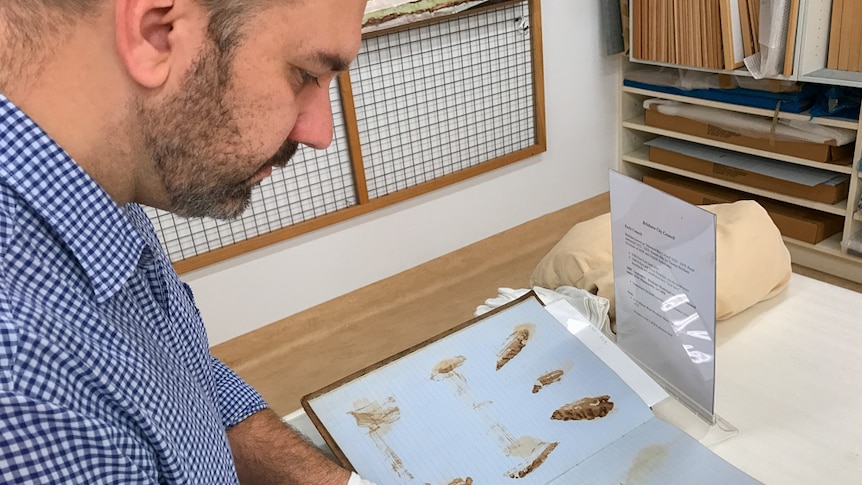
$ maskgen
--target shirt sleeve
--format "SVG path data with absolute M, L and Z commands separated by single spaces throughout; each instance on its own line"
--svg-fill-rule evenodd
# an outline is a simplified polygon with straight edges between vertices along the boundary
M 211 357 L 212 361 L 213 374 L 216 384 L 217 395 L 216 400 L 220 412 L 223 425 L 227 430 L 250 416 L 268 407 L 261 395 L 222 362 L 215 357 Z

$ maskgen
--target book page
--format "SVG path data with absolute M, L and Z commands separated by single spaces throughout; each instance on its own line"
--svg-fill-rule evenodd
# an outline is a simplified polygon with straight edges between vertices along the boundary
M 528 299 L 363 375 L 307 401 L 307 410 L 323 423 L 330 439 L 363 477 L 379 483 L 434 484 L 467 483 L 467 478 L 476 483 L 504 483 L 514 479 L 526 484 L 546 484 L 653 417 L 649 408 L 616 374 L 559 323 L 534 299 Z

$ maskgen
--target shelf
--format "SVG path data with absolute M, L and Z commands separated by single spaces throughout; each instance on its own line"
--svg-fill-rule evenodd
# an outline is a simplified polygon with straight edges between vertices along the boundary
M 841 244 L 833 237 L 816 245 L 812 245 L 790 239 L 785 239 L 785 243 L 791 255 L 791 259 L 795 264 L 816 269 L 835 276 L 857 282 L 862 284 L 862 258 L 835 250 L 835 246 Z
M 823 68 L 804 75 L 800 76 L 800 81 L 824 84 L 828 84 L 852 87 L 862 87 L 862 72 L 846 71 Z
M 840 216 L 846 216 L 847 200 L 832 205 L 803 199 L 724 180 L 672 167 L 648 160 L 648 150 L 644 148 L 622 156 L 623 161 L 665 172 L 674 174 L 747 193 L 764 197 Z
M 822 253 L 828 254 L 832 256 L 856 262 L 862 262 L 860 258 L 844 253 L 841 247 L 842 234 L 838 233 L 827 239 L 817 244 L 811 244 L 787 237 L 783 237 L 785 242 L 796 246 L 815 250 Z
M 845 71 L 827 68 L 829 44 L 829 36 L 831 28 L 832 0 L 808 0 L 802 3 L 803 7 L 800 11 L 801 29 L 798 33 L 800 49 L 796 69 L 801 73 L 798 77 L 798 81 L 854 87 L 862 87 L 862 72 Z
M 746 106 L 730 103 L 718 102 L 690 96 L 663 93 L 646 89 L 623 86 L 623 92 L 627 93 L 683 102 L 694 105 L 723 109 L 729 111 L 758 115 L 770 118 L 774 117 L 774 110 L 765 109 Z M 778 118 L 792 120 L 809 121 L 816 124 L 833 127 L 856 130 L 858 126 L 857 122 L 844 119 L 827 117 L 820 117 L 812 119 L 807 112 L 801 113 L 797 113 L 779 112 Z
M 638 59 L 629 55 L 628 59 L 631 63 L 681 69 L 714 73 L 718 73 L 746 77 L 753 77 L 753 74 L 749 71 L 747 67 L 741 67 L 733 70 L 723 69 L 716 69 L 663 62 L 648 60 Z M 796 81 L 796 76 L 788 76 L 778 75 L 765 78 L 769 79 L 789 81 Z
M 641 115 L 625 121 L 621 124 L 625 128 L 660 135 L 733 151 L 791 163 L 849 175 L 854 171 L 850 165 L 838 165 L 814 161 L 766 151 L 754 149 L 737 145 L 713 140 L 684 134 L 669 130 L 654 127 L 646 125 L 644 121 L 644 116 Z
M 659 128 L 647 126 L 644 121 L 643 101 L 648 98 L 657 98 L 718 109 L 727 112 L 744 113 L 769 119 L 810 121 L 819 125 L 851 130 L 856 134 L 857 144 L 862 138 L 862 123 L 858 120 L 824 117 L 810 118 L 810 112 L 790 113 L 687 96 L 684 90 L 674 94 L 658 92 L 648 86 L 636 87 L 621 85 L 621 123 L 619 151 L 622 155 L 618 167 L 622 172 L 634 177 L 652 174 L 666 173 L 762 197 L 840 217 L 844 227 L 843 231 L 817 244 L 811 244 L 785 237 L 784 241 L 795 264 L 816 269 L 835 276 L 862 283 L 862 256 L 848 253 L 842 245 L 852 236 L 848 231 L 859 234 L 862 226 L 862 209 L 857 208 L 862 187 L 862 162 L 859 157 L 861 147 L 857 146 L 852 161 L 845 158 L 846 165 L 826 163 L 730 144 L 727 139 L 708 139 Z M 835 205 L 821 203 L 743 185 L 734 181 L 713 178 L 713 174 L 700 174 L 650 161 L 647 141 L 657 136 L 665 136 L 698 144 L 757 156 L 798 166 L 810 167 L 850 177 L 850 198 Z M 770 79 L 808 82 L 823 86 L 832 85 L 862 88 L 862 73 L 827 69 L 828 48 L 831 23 L 832 0 L 801 0 L 799 4 L 799 21 L 797 25 L 793 72 L 792 76 L 777 76 Z M 724 70 L 691 67 L 629 58 L 625 66 L 635 68 L 636 64 L 660 66 L 671 68 L 752 77 L 748 69 Z

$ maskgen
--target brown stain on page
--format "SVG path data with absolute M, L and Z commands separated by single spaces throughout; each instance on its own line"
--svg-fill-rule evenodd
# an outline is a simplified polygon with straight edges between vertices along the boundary
M 522 478 L 544 463 L 548 456 L 558 444 L 557 442 L 549 443 L 530 436 L 526 436 L 516 439 L 496 417 L 490 408 L 494 403 L 489 400 L 482 400 L 473 394 L 467 383 L 467 379 L 459 372 L 466 359 L 463 355 L 442 360 L 434 366 L 430 378 L 438 382 L 449 382 L 454 388 L 456 397 L 471 409 L 475 414 L 487 427 L 488 433 L 494 440 L 506 456 L 525 459 L 514 469 L 506 474 L 512 478 Z M 453 481 L 447 485 L 468 485 L 472 483 L 472 479 L 468 477 L 465 481 Z
M 469 393 L 469 390 L 466 378 L 457 370 L 467 359 L 463 356 L 457 356 L 451 358 L 442 360 L 435 365 L 431 374 L 430 379 L 437 381 L 451 381 L 455 388 L 455 392 L 456 396 L 461 396 Z
M 614 404 L 608 395 L 594 397 L 586 397 L 577 401 L 564 405 L 552 413 L 551 419 L 564 421 L 573 420 L 591 420 L 605 416 L 613 409 Z
M 457 478 L 452 481 L 447 483 L 446 485 L 473 485 L 473 479 L 470 477 L 465 478 L 467 479 Z M 431 485 L 430 483 L 426 482 L 425 485 Z
M 347 412 L 356 419 L 357 426 L 369 429 L 369 433 L 375 433 L 382 436 L 388 432 L 394 423 L 400 419 L 400 411 L 398 407 L 394 406 L 394 398 L 389 397 L 384 403 L 382 407 L 378 402 L 372 402 L 364 403 L 360 402 L 354 403 L 354 411 Z
M 458 478 L 449 483 L 448 485 L 472 485 L 473 481 L 471 477 L 468 477 L 465 479 Z
M 651 445 L 640 450 L 633 460 L 626 476 L 625 483 L 642 483 L 657 469 L 666 458 L 668 453 L 665 447 L 661 445 Z
M 532 333 L 535 329 L 535 324 L 523 324 L 515 327 L 514 331 L 509 336 L 504 346 L 497 355 L 498 357 L 496 368 L 498 371 L 521 352 L 530 338 Z
M 382 404 L 365 400 L 354 401 L 354 410 L 347 412 L 355 418 L 357 426 L 368 429 L 369 436 L 374 444 L 384 455 L 388 457 L 393 471 L 402 477 L 414 478 L 412 474 L 406 469 L 402 460 L 389 445 L 384 438 L 394 425 L 400 418 L 400 410 L 395 404 L 394 397 L 389 397 Z
M 534 458 L 507 473 L 509 477 L 515 479 L 523 478 L 542 465 L 550 454 L 557 446 L 559 442 L 555 442 L 551 443 L 542 443 L 542 445 L 534 451 Z
M 433 370 L 432 379 L 437 375 L 443 375 L 451 373 L 465 362 L 466 358 L 462 356 L 456 356 L 456 357 L 445 359 L 436 364 Z
M 545 386 L 552 384 L 552 383 L 560 381 L 563 375 L 564 375 L 564 371 L 558 369 L 544 374 L 537 379 L 537 383 L 532 387 L 532 393 L 537 393 Z

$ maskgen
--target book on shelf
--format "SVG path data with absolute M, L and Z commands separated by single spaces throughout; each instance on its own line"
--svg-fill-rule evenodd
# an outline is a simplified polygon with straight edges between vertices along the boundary
M 855 0 L 833 0 L 830 24 L 829 45 L 827 55 L 827 68 L 846 71 L 862 72 L 862 2 Z
M 706 0 L 698 2 L 689 2 L 682 0 L 631 0 L 631 54 L 633 59 L 708 69 L 731 70 L 743 67 L 746 58 L 758 55 L 761 51 L 760 35 L 761 0 Z M 797 42 L 796 35 L 799 23 L 800 0 L 786 0 L 772 3 L 772 8 L 777 10 L 764 15 L 768 22 L 766 35 L 779 35 L 784 44 L 779 46 L 781 61 L 778 74 L 792 76 Z M 855 62 L 862 64 L 862 4 L 853 0 L 836 0 L 836 9 L 840 9 L 843 3 L 853 4 L 852 12 L 860 11 L 850 19 L 846 14 L 840 22 L 832 22 L 832 38 L 841 40 L 845 48 L 843 53 L 836 46 L 833 63 L 843 69 Z M 775 20 L 787 18 L 787 24 L 778 25 Z

